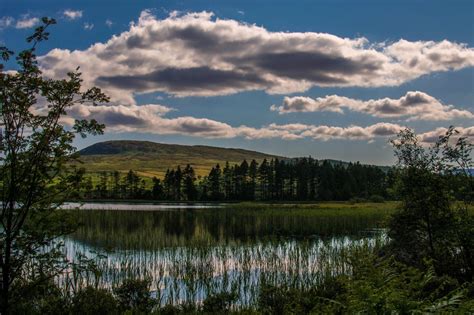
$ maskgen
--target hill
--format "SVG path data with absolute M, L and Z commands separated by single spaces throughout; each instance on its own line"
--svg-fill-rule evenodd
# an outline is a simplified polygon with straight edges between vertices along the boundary
M 174 168 L 179 165 L 184 166 L 187 164 L 191 164 L 195 170 L 197 175 L 206 175 L 212 167 L 219 163 L 222 167 L 227 160 L 230 164 L 241 163 L 245 158 L 248 162 L 254 159 L 259 162 L 266 158 L 268 159 L 275 158 L 285 159 L 286 158 L 254 151 L 241 149 L 216 147 L 199 145 L 184 145 L 156 143 L 147 141 L 135 141 L 121 140 L 119 141 L 109 141 L 97 143 L 85 148 L 80 151 L 81 159 L 84 163 L 84 167 L 91 173 L 96 173 L 102 171 L 115 171 L 126 172 L 131 169 L 135 170 L 142 176 L 151 177 L 155 176 L 162 177 L 168 168 Z

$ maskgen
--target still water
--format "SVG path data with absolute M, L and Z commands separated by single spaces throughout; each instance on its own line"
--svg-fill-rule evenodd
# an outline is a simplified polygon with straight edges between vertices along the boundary
M 64 241 L 68 256 L 73 259 L 81 253 L 93 260 L 101 270 L 100 274 L 87 274 L 82 281 L 110 287 L 127 278 L 150 278 L 154 293 L 163 303 L 199 302 L 209 294 L 225 291 L 238 292 L 240 305 L 250 305 L 256 302 L 259 287 L 262 283 L 287 284 L 304 288 L 319 283 L 325 276 L 350 272 L 346 259 L 348 250 L 356 246 L 372 246 L 383 239 L 379 229 L 383 220 L 382 215 L 331 215 L 327 213 L 295 212 L 290 210 L 262 211 L 200 205 L 191 208 L 178 205 L 151 205 L 139 210 L 140 205 L 102 205 L 101 210 L 74 211 L 81 223 L 76 233 Z

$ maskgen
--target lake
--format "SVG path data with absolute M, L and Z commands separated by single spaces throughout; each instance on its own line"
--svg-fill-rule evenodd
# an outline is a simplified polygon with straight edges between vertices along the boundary
M 233 291 L 239 293 L 239 303 L 246 306 L 255 303 L 259 286 L 263 283 L 280 284 L 289 284 L 300 287 L 309 287 L 323 280 L 325 276 L 351 272 L 345 259 L 348 251 L 355 246 L 374 246 L 376 242 L 384 242 L 383 225 L 388 213 L 379 209 L 364 209 L 361 205 L 354 208 L 344 206 L 329 208 L 310 206 L 299 208 L 280 206 L 268 206 L 256 209 L 239 205 L 214 206 L 210 205 L 173 205 L 167 204 L 149 205 L 101 204 L 96 206 L 99 210 L 78 210 L 73 212 L 81 223 L 77 231 L 65 240 L 66 250 L 70 259 L 78 259 L 79 252 L 91 259 L 101 269 L 101 274 L 85 274 L 81 282 L 107 287 L 113 286 L 126 278 L 135 277 L 151 279 L 154 294 L 163 303 L 199 302 L 209 294 L 225 291 Z

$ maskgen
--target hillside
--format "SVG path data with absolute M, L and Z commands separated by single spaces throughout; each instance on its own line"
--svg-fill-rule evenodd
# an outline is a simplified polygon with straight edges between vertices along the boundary
M 249 150 L 230 148 L 225 148 L 197 145 L 182 145 L 157 143 L 146 141 L 122 141 L 109 141 L 97 143 L 85 148 L 80 151 L 81 159 L 84 163 L 84 167 L 91 173 L 95 173 L 101 171 L 116 171 L 125 172 L 131 169 L 135 170 L 142 176 L 151 177 L 155 176 L 162 177 L 168 168 L 174 168 L 179 165 L 184 166 L 187 164 L 191 164 L 195 170 L 197 175 L 207 175 L 210 169 L 218 163 L 223 166 L 227 160 L 230 164 L 242 162 L 245 158 L 248 162 L 253 159 L 261 161 L 265 158 L 269 159 L 277 157 L 282 158 L 277 156 Z

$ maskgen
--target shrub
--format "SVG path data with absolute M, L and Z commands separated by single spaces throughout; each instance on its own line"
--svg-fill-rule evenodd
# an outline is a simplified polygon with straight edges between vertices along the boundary
M 206 298 L 203 303 L 203 311 L 207 313 L 217 313 L 221 314 L 224 313 L 229 312 L 231 306 L 233 302 L 234 302 L 238 299 L 238 295 L 234 292 L 230 293 L 226 292 L 222 292 L 217 294 L 211 295 Z
M 338 314 L 343 307 L 343 304 L 335 299 L 342 299 L 345 289 L 344 278 L 336 277 L 334 278 L 328 278 L 322 285 L 313 287 L 309 289 L 303 290 L 299 288 L 293 288 L 282 286 L 267 285 L 267 284 L 262 285 L 259 292 L 258 307 L 258 311 L 264 314 L 321 314 L 325 313 L 332 314 Z
M 364 198 L 360 197 L 354 197 L 350 199 L 349 202 L 350 204 L 363 203 L 367 202 L 368 201 Z
M 81 290 L 73 297 L 72 314 L 90 315 L 103 314 L 119 314 L 118 306 L 116 301 L 113 296 L 110 292 L 104 289 L 98 289 L 89 286 Z
M 113 289 L 113 291 L 117 299 L 119 307 L 122 311 L 131 311 L 135 313 L 150 313 L 157 303 L 157 301 L 151 297 L 150 289 L 151 281 L 150 279 L 128 279 L 123 281 L 121 285 Z
M 12 314 L 63 314 L 68 313 L 69 307 L 69 301 L 60 289 L 51 281 L 47 281 L 45 282 L 31 282 L 25 283 L 21 282 L 17 282 L 12 287 L 12 294 L 13 298 L 11 308 L 10 310 Z
M 379 195 L 372 195 L 369 197 L 369 201 L 375 203 L 384 203 L 385 201 L 384 197 L 383 197 Z

